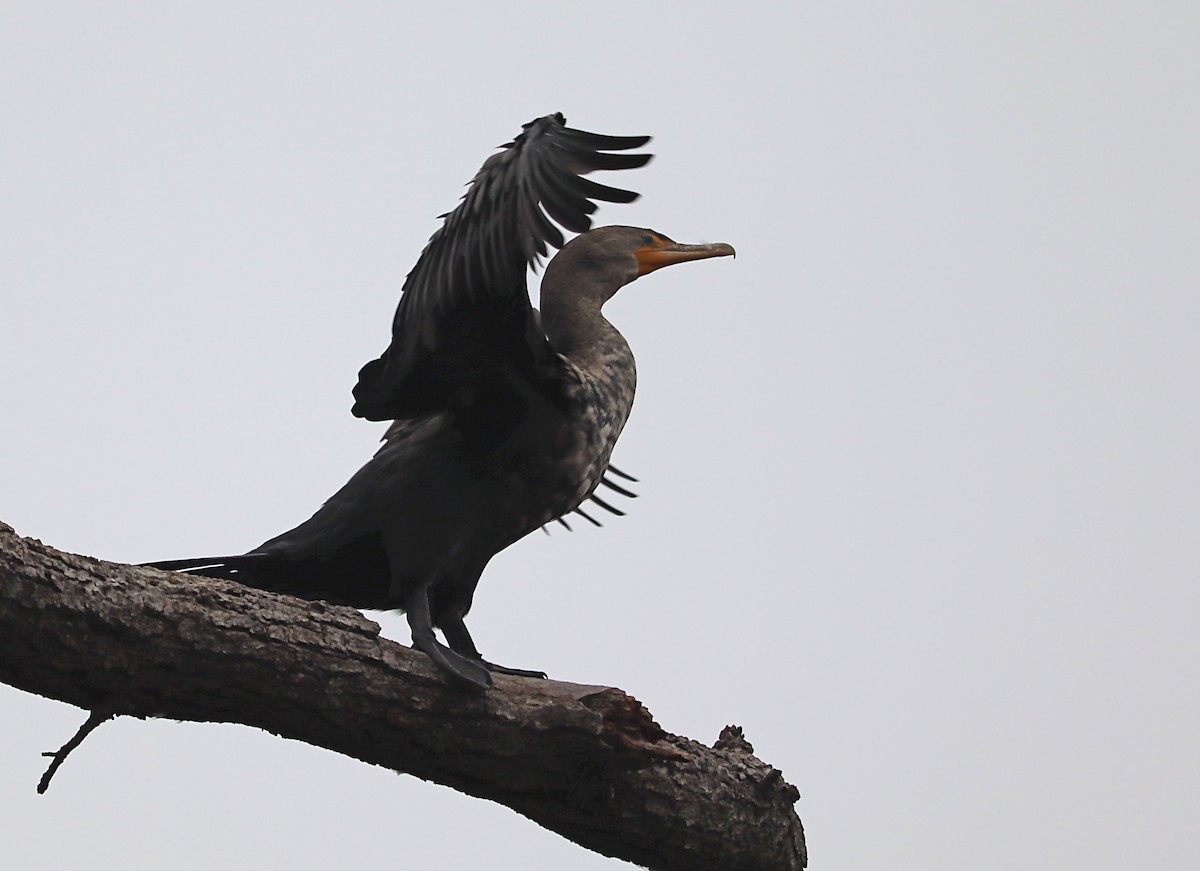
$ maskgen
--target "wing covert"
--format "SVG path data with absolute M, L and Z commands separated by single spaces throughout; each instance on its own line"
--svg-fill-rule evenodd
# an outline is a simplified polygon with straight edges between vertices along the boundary
M 463 387 L 505 366 L 524 368 L 554 355 L 533 316 L 525 280 L 527 268 L 564 243 L 563 230 L 578 233 L 589 230 L 597 201 L 629 203 L 639 194 L 583 178 L 593 171 L 637 168 L 646 164 L 652 155 L 620 153 L 646 145 L 649 136 L 609 136 L 568 128 L 560 112 L 525 124 L 521 133 L 485 161 L 455 209 L 447 214 L 407 277 L 393 323 L 391 344 L 380 357 L 363 367 L 354 390 L 354 415 L 373 420 L 395 419 L 442 409 Z

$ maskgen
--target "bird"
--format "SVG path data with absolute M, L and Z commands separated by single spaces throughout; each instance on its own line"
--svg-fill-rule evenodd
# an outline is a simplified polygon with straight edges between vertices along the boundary
M 682 244 L 655 230 L 626 226 L 590 227 L 597 201 L 629 203 L 640 195 L 584 178 L 593 171 L 644 167 L 653 155 L 631 152 L 647 144 L 649 136 L 608 136 L 570 128 L 560 112 L 535 119 L 487 160 L 427 244 L 405 281 L 387 349 L 360 370 L 351 413 L 358 417 L 391 423 L 376 454 L 308 520 L 242 555 L 157 561 L 143 565 L 238 581 L 252 587 L 364 609 L 405 611 L 414 648 L 425 653 L 449 680 L 469 689 L 488 690 L 494 673 L 545 679 L 545 672 L 499 666 L 480 655 L 464 622 L 481 575 L 492 556 L 526 535 L 580 508 L 594 493 L 601 483 L 632 496 L 610 477 L 610 456 L 633 407 L 636 368 L 629 344 L 602 314 L 602 307 L 620 288 L 660 268 L 689 261 L 736 254 L 728 243 Z M 547 255 L 547 245 L 561 250 L 544 266 L 539 310 L 531 306 L 526 273 Z M 563 230 L 579 234 L 564 244 Z

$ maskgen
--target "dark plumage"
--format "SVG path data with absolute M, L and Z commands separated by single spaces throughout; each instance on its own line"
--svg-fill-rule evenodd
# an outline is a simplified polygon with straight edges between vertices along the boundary
M 406 281 L 388 350 L 361 370 L 353 410 L 360 417 L 394 420 L 378 453 L 308 521 L 242 556 L 168 561 L 149 565 L 235 579 L 251 586 L 368 609 L 404 609 L 417 647 L 465 685 L 487 688 L 490 670 L 533 676 L 542 673 L 500 668 L 481 659 L 463 622 L 480 575 L 491 557 L 524 535 L 578 508 L 602 482 L 623 494 L 629 492 L 605 477 L 611 452 L 628 416 L 636 389 L 634 359 L 624 339 L 601 314 L 601 307 L 620 287 L 655 269 L 681 261 L 734 254 L 730 245 L 679 245 L 661 234 L 633 227 L 609 227 L 588 231 L 594 199 L 628 203 L 638 195 L 581 178 L 587 171 L 641 167 L 650 155 L 609 154 L 644 145 L 648 137 L 606 137 L 566 128 L 560 114 L 531 121 L 520 136 L 484 164 L 462 201 L 432 238 Z M 567 229 L 581 232 L 547 266 L 542 284 L 540 319 L 530 305 L 525 280 L 527 266 L 563 238 L 547 215 Z M 434 627 L 441 629 L 450 647 L 436 640 Z

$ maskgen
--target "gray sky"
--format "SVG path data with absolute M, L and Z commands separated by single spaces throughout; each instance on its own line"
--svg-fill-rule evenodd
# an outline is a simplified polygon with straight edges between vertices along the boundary
M 372 452 L 383 428 L 348 415 L 354 373 L 383 348 L 404 273 L 483 159 L 531 118 L 559 109 L 585 130 L 654 135 L 655 163 L 611 179 L 645 194 L 636 205 L 603 207 L 599 222 L 649 225 L 682 241 L 730 241 L 740 257 L 669 269 L 630 286 L 606 310 L 639 356 L 639 400 L 614 460 L 644 480 L 626 518 L 520 543 L 494 560 L 481 583 L 470 625 L 488 657 L 567 680 L 618 685 L 642 699 L 666 729 L 710 743 L 732 721 L 797 786 L 814 869 L 1195 869 L 1200 773 L 1200 615 L 1199 172 L 1197 13 L 1189 4 L 1001 3 L 626 4 L 511 4 L 5 4 L 0 7 L 0 366 L 8 385 L 0 444 L 0 519 L 61 549 L 128 561 L 242 551 L 308 517 Z M 58 747 L 84 719 L 82 711 L 0 687 L 0 831 L 10 868 L 329 868 L 340 862 L 454 869 L 618 868 L 501 807 L 242 727 L 119 720 L 94 733 L 39 798 L 40 752 Z

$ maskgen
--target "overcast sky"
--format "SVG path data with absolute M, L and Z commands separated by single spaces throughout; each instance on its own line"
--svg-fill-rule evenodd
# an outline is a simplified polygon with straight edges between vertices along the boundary
M 711 744 L 725 723 L 740 723 L 759 754 L 799 787 L 813 869 L 1196 869 L 1200 805 L 1200 390 L 1200 155 L 1198 13 L 1186 3 L 822 3 L 785 4 L 6 3 L 0 9 L 0 364 L 6 388 L 0 439 L 0 520 L 61 549 L 127 562 L 245 550 L 307 518 L 372 452 L 383 429 L 348 414 L 356 370 L 384 347 L 403 275 L 483 159 L 531 118 L 558 110 L 584 130 L 656 136 L 649 168 L 602 179 L 642 191 L 638 204 L 602 207 L 599 222 L 650 226 L 681 241 L 730 241 L 740 256 L 664 270 L 627 288 L 606 310 L 638 354 L 639 397 L 614 462 L 643 480 L 626 518 L 518 542 L 485 572 L 469 623 L 487 657 L 573 681 L 617 685 L 644 701 L 664 728 Z M 629 868 L 585 851 L 504 808 L 244 727 L 115 720 L 92 735 L 40 797 L 33 792 L 45 760 L 85 719 L 83 711 L 0 686 L 0 829 L 7 868 L 436 867 L 443 869 Z M 384 618 L 387 633 L 408 642 L 401 620 Z

